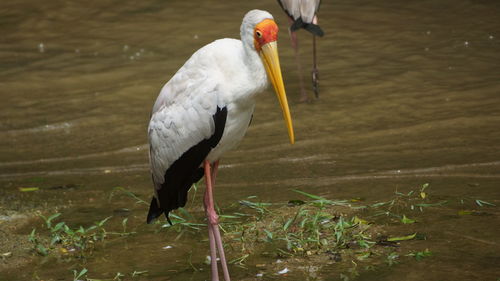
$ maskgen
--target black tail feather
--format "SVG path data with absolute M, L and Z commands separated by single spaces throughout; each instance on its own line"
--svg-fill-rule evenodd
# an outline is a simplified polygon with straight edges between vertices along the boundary
M 303 27 L 304 25 L 304 23 L 300 17 L 294 21 L 290 28 L 292 30 L 290 31 L 295 31 Z
M 173 224 L 170 219 L 169 216 L 169 212 L 164 212 L 166 218 L 170 226 L 174 225 Z
M 317 25 L 312 23 L 304 23 L 302 20 L 302 18 L 299 18 L 295 20 L 291 26 L 290 29 L 292 32 L 297 30 L 301 28 L 303 28 L 308 31 L 312 33 L 314 35 L 321 37 L 325 34 L 324 33 L 320 26 Z
M 153 196 L 150 206 L 149 211 L 147 217 L 147 223 L 149 224 L 155 219 L 160 216 L 163 212 L 164 214 L 164 210 L 159 207 L 158 204 L 157 199 L 154 197 Z M 171 224 L 170 219 L 169 221 L 168 215 L 169 214 L 165 213 L 169 222 Z

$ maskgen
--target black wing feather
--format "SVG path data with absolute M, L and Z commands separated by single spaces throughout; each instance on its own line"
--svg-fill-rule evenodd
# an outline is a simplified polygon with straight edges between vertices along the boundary
M 324 33 L 320 26 L 312 23 L 307 23 L 303 22 L 302 18 L 299 17 L 298 19 L 294 21 L 290 28 L 291 31 L 295 31 L 301 28 L 303 28 L 313 34 L 317 36 L 321 37 L 325 34 Z
M 204 171 L 200 166 L 210 152 L 220 141 L 222 137 L 227 117 L 227 107 L 221 108 L 217 107 L 217 111 L 213 116 L 215 127 L 213 135 L 209 138 L 203 140 L 188 150 L 167 169 L 164 176 L 164 182 L 157 191 L 158 198 L 153 197 L 149 210 L 146 223 L 150 223 L 164 212 L 169 224 L 171 222 L 168 216 L 169 212 L 180 207 L 184 207 L 187 201 L 187 195 L 192 184 L 200 180 L 204 176 Z

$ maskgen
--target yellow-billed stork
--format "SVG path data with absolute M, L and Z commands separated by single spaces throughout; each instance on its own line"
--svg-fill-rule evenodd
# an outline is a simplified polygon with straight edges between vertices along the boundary
M 309 100 L 307 92 L 305 91 L 302 76 L 302 71 L 298 51 L 298 42 L 296 32 L 298 29 L 302 28 L 313 34 L 313 58 L 312 79 L 313 90 L 317 99 L 319 96 L 319 74 L 317 66 L 316 51 L 316 35 L 321 37 L 325 34 L 318 24 L 317 13 L 320 6 L 321 0 L 277 0 L 280 5 L 289 17 L 291 25 L 289 29 L 293 49 L 294 49 L 299 80 L 301 95 L 300 101 L 305 101 Z
M 270 13 L 259 10 L 252 10 L 245 15 L 240 30 L 241 40 L 231 39 L 219 39 L 197 50 L 163 87 L 154 105 L 148 130 L 150 147 L 150 163 L 155 192 L 147 216 L 148 224 L 164 213 L 167 218 L 170 211 L 185 206 L 188 192 L 192 184 L 205 177 L 206 189 L 204 199 L 204 203 L 208 224 L 211 258 L 212 280 L 218 280 L 217 263 L 217 250 L 219 255 L 225 281 L 230 280 L 218 225 L 218 217 L 214 209 L 213 189 L 220 157 L 227 151 L 235 147 L 242 140 L 253 115 L 257 94 L 265 90 L 270 79 L 278 98 L 288 131 L 290 142 L 294 144 L 294 133 L 280 67 L 277 46 L 278 27 Z

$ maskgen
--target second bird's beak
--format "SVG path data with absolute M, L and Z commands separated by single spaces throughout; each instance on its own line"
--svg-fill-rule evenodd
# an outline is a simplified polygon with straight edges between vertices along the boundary
M 270 80 L 273 86 L 279 100 L 287 128 L 291 144 L 295 143 L 294 142 L 294 134 L 291 117 L 285 90 L 282 77 L 279 60 L 277 46 L 277 42 L 273 41 L 265 44 L 261 46 L 260 55 Z

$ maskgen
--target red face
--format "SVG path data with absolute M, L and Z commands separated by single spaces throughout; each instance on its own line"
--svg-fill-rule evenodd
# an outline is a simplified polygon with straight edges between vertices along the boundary
M 260 51 L 262 46 L 270 42 L 272 42 L 277 41 L 278 29 L 278 27 L 274 21 L 270 19 L 266 19 L 256 25 L 254 31 L 254 44 L 256 51 Z

